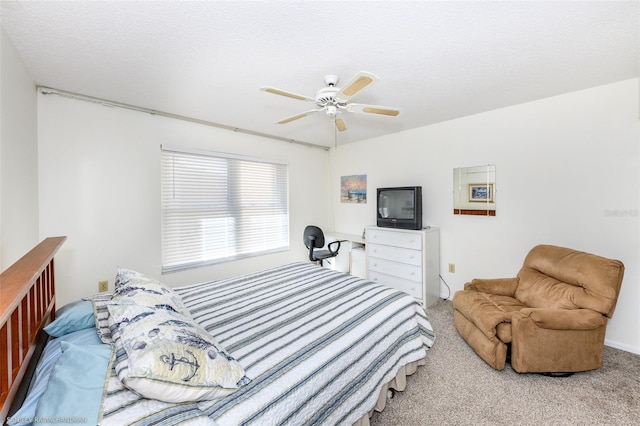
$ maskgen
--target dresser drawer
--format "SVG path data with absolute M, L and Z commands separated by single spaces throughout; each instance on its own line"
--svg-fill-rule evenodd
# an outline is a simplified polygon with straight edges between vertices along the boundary
M 422 292 L 423 292 L 421 283 L 392 276 L 377 272 L 369 271 L 368 279 L 376 282 L 390 286 L 407 293 L 422 301 L 423 297 Z
M 385 259 L 418 266 L 422 266 L 421 251 L 417 250 L 397 247 L 371 243 L 366 246 L 368 256 L 378 258 Z
M 378 272 L 421 283 L 422 281 L 422 269 L 421 267 L 378 258 L 373 257 L 369 257 L 368 262 L 368 271 Z
M 421 250 L 422 246 L 422 236 L 418 233 L 395 231 L 391 231 L 375 229 L 368 229 L 366 237 L 367 243 L 388 245 L 412 249 Z

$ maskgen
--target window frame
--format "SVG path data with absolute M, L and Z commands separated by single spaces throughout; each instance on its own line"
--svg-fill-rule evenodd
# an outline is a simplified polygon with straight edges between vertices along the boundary
M 287 163 L 260 158 L 163 144 L 161 148 L 160 184 L 161 220 L 161 261 L 163 274 L 229 262 L 236 260 L 290 250 L 289 168 Z M 209 173 L 207 180 L 198 185 L 198 172 L 182 180 L 176 170 L 176 155 L 187 164 L 191 157 L 193 170 L 199 169 L 200 174 Z M 169 206 L 167 199 L 176 196 L 176 186 L 183 191 L 176 197 L 195 200 L 193 205 L 190 201 L 178 200 Z M 213 200 L 206 198 L 206 189 L 219 191 L 216 203 L 225 205 L 219 207 Z M 208 240 L 205 229 L 208 225 L 223 230 L 217 236 L 212 230 Z M 257 175 L 257 171 L 267 172 L 267 180 Z M 243 191 L 250 191 L 247 197 L 234 196 Z M 272 186 L 265 191 L 263 182 L 270 182 Z M 216 250 L 225 254 L 210 256 Z M 214 242 L 220 237 L 225 242 L 220 244 Z M 183 246 L 187 248 L 184 255 L 181 251 Z M 203 164 L 211 164 L 210 170 Z M 255 245 L 259 248 L 249 252 Z M 183 185 L 188 185 L 188 194 Z M 183 233 L 182 228 L 190 229 Z M 265 165 L 274 165 L 271 169 Z M 275 237 L 273 241 L 268 237 Z

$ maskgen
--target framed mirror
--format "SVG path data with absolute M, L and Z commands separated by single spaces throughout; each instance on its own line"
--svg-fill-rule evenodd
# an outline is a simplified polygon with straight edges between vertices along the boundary
M 482 165 L 484 166 L 463 167 L 454 169 L 453 174 L 453 213 L 460 215 L 471 215 L 496 216 L 496 165 Z

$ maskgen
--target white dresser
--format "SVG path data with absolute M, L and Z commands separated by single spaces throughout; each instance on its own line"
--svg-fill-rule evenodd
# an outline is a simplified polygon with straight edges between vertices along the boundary
M 366 227 L 367 278 L 396 288 L 412 295 L 423 303 L 424 308 L 435 302 L 440 295 L 439 272 L 439 232 L 437 228 L 431 227 L 421 230 L 407 230 L 377 227 Z

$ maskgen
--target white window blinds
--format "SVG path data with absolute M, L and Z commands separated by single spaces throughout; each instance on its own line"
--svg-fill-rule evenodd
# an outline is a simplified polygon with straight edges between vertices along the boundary
M 205 151 L 191 151 L 163 146 L 161 171 L 162 233 L 162 255 L 163 273 L 273 252 L 287 250 L 289 246 L 288 173 L 287 165 Z

